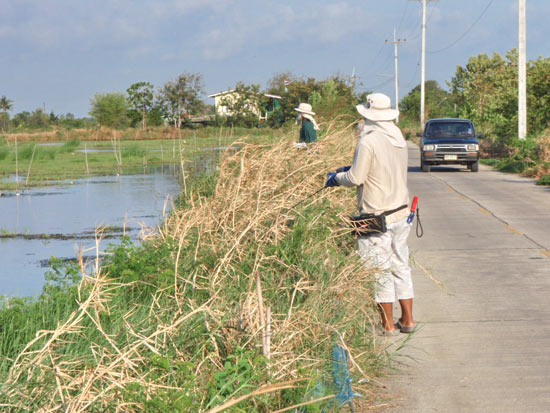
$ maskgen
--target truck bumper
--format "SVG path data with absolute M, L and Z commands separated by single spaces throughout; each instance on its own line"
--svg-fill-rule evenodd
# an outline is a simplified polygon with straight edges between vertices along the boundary
M 422 162 L 429 164 L 469 164 L 474 163 L 479 160 L 479 152 L 447 152 L 427 151 L 422 153 Z

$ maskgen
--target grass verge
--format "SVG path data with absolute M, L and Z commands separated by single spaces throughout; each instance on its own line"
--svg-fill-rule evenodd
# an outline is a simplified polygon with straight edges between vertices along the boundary
M 353 390 L 365 396 L 356 406 L 361 412 L 373 403 L 372 384 L 387 362 L 387 346 L 373 333 L 377 318 L 371 292 L 374 269 L 365 269 L 355 253 L 355 243 L 341 219 L 355 209 L 354 192 L 331 188 L 293 208 L 323 184 L 326 171 L 350 161 L 354 145 L 352 126 L 330 127 L 326 136 L 307 150 L 293 150 L 289 136 L 267 146 L 238 141 L 239 152 L 225 154 L 216 178 L 197 180 L 180 199 L 177 208 L 161 227 L 158 235 L 137 246 L 127 240 L 112 249 L 98 272 L 86 275 L 83 265 L 54 270 L 42 296 L 35 301 L 24 300 L 5 302 L 0 315 L 0 347 L 3 357 L 0 373 L 0 404 L 11 411 L 169 412 L 272 412 L 305 403 L 302 412 L 339 411 L 332 371 L 332 351 L 335 343 L 349 351 L 349 367 L 354 380 Z

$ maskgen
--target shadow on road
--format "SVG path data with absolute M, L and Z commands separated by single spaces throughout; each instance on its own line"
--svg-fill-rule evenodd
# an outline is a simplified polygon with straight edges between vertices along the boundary
M 432 166 L 431 168 L 431 172 L 447 172 L 451 173 L 451 172 L 455 173 L 460 172 L 466 172 L 471 173 L 470 169 L 457 167 L 439 166 Z M 408 168 L 408 172 L 422 172 L 420 167 L 418 166 L 409 166 Z

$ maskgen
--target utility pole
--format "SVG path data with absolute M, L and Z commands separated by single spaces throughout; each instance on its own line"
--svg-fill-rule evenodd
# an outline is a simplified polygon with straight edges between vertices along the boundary
M 422 46 L 421 69 L 421 95 L 420 112 L 421 110 L 420 119 L 420 126 L 422 130 L 424 128 L 425 118 L 425 72 L 426 50 L 426 16 L 427 2 L 440 1 L 438 0 L 408 0 L 411 1 L 422 1 Z
M 526 89 L 526 0 L 519 0 L 519 42 L 518 77 L 518 135 L 519 139 L 526 139 L 527 129 L 527 112 Z
M 407 39 L 396 39 L 396 29 L 394 28 L 393 42 L 386 40 L 385 43 L 394 44 L 394 51 L 395 73 L 395 109 L 399 112 L 399 86 L 398 63 L 398 45 L 401 43 L 405 43 Z M 398 123 L 399 121 L 399 114 L 395 122 Z

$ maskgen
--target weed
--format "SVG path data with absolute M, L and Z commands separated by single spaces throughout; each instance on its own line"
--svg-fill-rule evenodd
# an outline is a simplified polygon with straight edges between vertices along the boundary
M 9 356 L 0 363 L 0 403 L 15 403 L 30 411 L 48 410 L 64 404 L 88 411 L 114 411 L 122 405 L 126 411 L 203 411 L 215 407 L 233 411 L 263 412 L 299 404 L 317 397 L 330 396 L 331 353 L 334 342 L 346 346 L 358 367 L 353 374 L 375 376 L 384 365 L 385 357 L 373 343 L 372 328 L 377 311 L 371 295 L 374 270 L 365 268 L 353 252 L 353 241 L 342 225 L 340 215 L 349 213 L 353 192 L 326 193 L 295 208 L 291 207 L 318 188 L 324 180 L 323 171 L 352 157 L 353 137 L 344 126 L 317 143 L 313 154 L 293 150 L 286 139 L 271 145 L 239 143 L 240 151 L 225 154 L 215 179 L 202 176 L 189 184 L 158 234 L 137 246 L 124 237 L 120 246 L 109 246 L 101 270 L 79 280 L 81 268 L 75 266 L 50 273 L 44 294 L 36 300 L 21 301 L 17 311 L 0 312 L 0 348 Z M 307 411 L 318 411 L 329 404 L 308 404 Z M 15 327 L 28 324 L 21 332 Z
M 126 146 L 125 147 L 123 151 L 123 156 L 124 158 L 131 157 L 137 157 L 141 158 L 147 153 L 144 149 L 140 147 L 140 145 L 136 143 L 133 143 Z
M 76 138 L 74 138 L 69 141 L 65 142 L 60 149 L 63 152 L 73 152 L 81 145 L 81 141 Z

